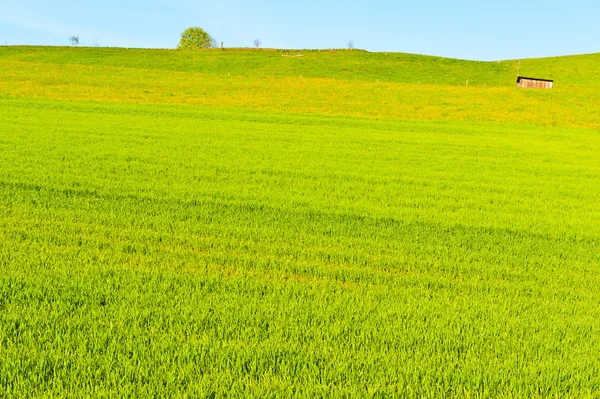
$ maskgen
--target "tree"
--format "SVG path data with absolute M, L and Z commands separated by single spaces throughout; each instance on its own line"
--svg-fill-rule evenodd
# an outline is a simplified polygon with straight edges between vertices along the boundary
M 180 41 L 177 49 L 188 49 L 190 50 L 207 49 L 216 47 L 216 42 L 213 37 L 201 28 L 197 27 L 190 27 L 184 31 L 181 35 Z
M 71 36 L 69 39 L 72 45 L 72 46 L 76 47 L 79 43 L 79 37 L 78 35 L 76 36 Z
M 254 40 L 253 43 L 256 48 L 260 48 L 261 44 L 260 38 L 259 40 L 258 38 Z
M 353 50 L 354 48 L 354 43 L 353 41 L 349 41 L 347 44 L 347 48 L 350 50 Z

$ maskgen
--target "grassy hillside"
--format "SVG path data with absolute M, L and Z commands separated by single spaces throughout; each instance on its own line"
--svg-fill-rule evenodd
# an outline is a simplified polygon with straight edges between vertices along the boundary
M 517 74 L 517 61 L 480 62 L 402 53 L 373 53 L 357 50 L 270 50 L 240 49 L 208 50 L 199 52 L 167 50 L 87 48 L 3 47 L 0 51 L 0 60 L 30 62 L 58 65 L 85 65 L 99 67 L 112 67 L 187 72 L 196 72 L 219 75 L 230 73 L 237 76 L 258 77 L 295 77 L 300 75 L 311 78 L 330 78 L 365 81 L 372 81 L 450 85 L 465 85 L 468 78 L 470 85 L 514 87 Z M 520 75 L 556 79 L 558 87 L 600 87 L 600 53 L 587 55 L 520 60 Z
M 222 51 L 182 52 L 167 50 L 140 50 L 73 48 L 19 48 L 5 47 L 0 49 L 0 96 L 122 102 L 196 105 L 285 112 L 300 114 L 320 114 L 390 119 L 427 120 L 453 120 L 532 124 L 552 126 L 600 127 L 600 92 L 594 83 L 578 86 L 579 81 L 596 82 L 591 60 L 600 59 L 600 55 L 575 57 L 580 63 L 564 57 L 566 68 L 557 60 L 539 60 L 540 67 L 525 66 L 535 61 L 523 60 L 521 70 L 557 78 L 557 89 L 550 91 L 524 91 L 515 89 L 516 63 L 491 63 L 451 60 L 411 55 L 377 54 L 356 51 L 318 52 L 304 52 L 305 57 L 288 58 L 275 51 Z M 573 68 L 573 63 L 580 65 L 580 77 L 571 81 L 568 74 Z M 484 77 L 489 84 L 485 86 L 475 76 Z M 469 78 L 469 86 L 465 88 L 465 76 Z M 389 58 L 393 61 L 379 62 Z
M 565 84 L 553 91 L 521 91 L 509 82 L 477 87 L 454 86 L 465 70 L 501 81 L 515 63 L 480 63 L 415 56 L 356 52 L 305 52 L 305 73 L 276 51 L 238 51 L 187 53 L 159 50 L 0 48 L 0 363 L 0 386 L 6 397 L 591 397 L 600 395 L 600 291 L 600 136 L 597 94 L 581 82 L 594 77 L 593 56 L 521 61 L 521 67 L 560 73 Z M 440 84 L 415 84 L 419 61 Z M 319 76 L 348 67 L 349 74 L 335 79 Z M 372 79 L 376 72 L 387 73 L 388 81 Z M 390 65 L 371 60 L 390 56 Z M 413 67 L 392 67 L 400 59 Z
M 231 73 L 237 76 L 256 77 L 276 76 L 281 77 L 297 77 L 301 75 L 311 78 L 331 78 L 370 81 L 380 80 L 389 82 L 414 83 L 465 84 L 467 79 L 484 84 L 502 86 L 513 85 L 516 75 L 516 67 L 512 69 L 512 63 L 485 63 L 398 53 L 369 53 L 364 51 L 332 50 L 315 51 L 295 50 L 227 50 L 188 51 L 131 49 L 61 48 L 50 49 L 41 47 L 9 47 L 0 52 L 2 59 L 6 59 L 30 62 L 40 62 L 59 65 L 93 65 L 99 67 L 122 67 L 140 69 L 150 69 L 183 72 L 196 72 L 219 75 Z

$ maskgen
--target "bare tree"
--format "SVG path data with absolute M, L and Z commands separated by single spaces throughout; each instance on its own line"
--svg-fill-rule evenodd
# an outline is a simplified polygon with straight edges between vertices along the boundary
M 347 44 L 347 48 L 350 50 L 353 50 L 355 46 L 354 47 L 354 43 L 351 39 Z
M 74 47 L 78 46 L 79 42 L 79 36 L 77 35 L 75 36 L 71 36 L 69 39 L 71 43 L 72 46 Z
M 95 37 L 93 45 L 95 47 L 100 47 L 100 45 L 99 38 L 97 37 Z
M 261 44 L 261 43 L 260 39 L 256 38 L 253 42 L 253 43 L 256 48 L 260 48 Z

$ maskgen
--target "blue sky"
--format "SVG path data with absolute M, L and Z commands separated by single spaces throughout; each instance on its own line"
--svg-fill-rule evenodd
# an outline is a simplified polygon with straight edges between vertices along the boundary
M 92 45 L 128 47 L 176 47 L 181 31 L 190 26 L 201 26 L 227 47 L 250 47 L 255 38 L 259 38 L 264 47 L 291 48 L 341 48 L 352 40 L 356 47 L 373 51 L 395 51 L 484 60 L 493 60 L 600 52 L 600 0 L 492 1 L 478 0 L 365 1 L 311 0 L 299 2 L 287 2 L 267 0 L 241 1 L 228 0 L 208 1 L 173 0 L 104 0 L 91 2 L 84 0 L 0 0 L 0 44 L 68 45 L 68 36 L 79 35 L 82 45 Z

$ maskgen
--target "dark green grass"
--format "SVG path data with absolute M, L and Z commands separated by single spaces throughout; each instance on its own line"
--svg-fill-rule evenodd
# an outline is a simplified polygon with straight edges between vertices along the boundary
M 0 110 L 0 306 L 0 384 L 6 397 L 503 397 L 595 397 L 600 391 L 600 292 L 599 131 L 593 130 L 484 124 L 383 121 L 185 107 L 1 99 Z
M 472 84 L 495 86 L 507 86 L 514 85 L 517 69 L 510 63 L 488 63 L 400 53 L 370 53 L 362 51 L 235 50 L 183 51 L 167 50 L 76 48 L 14 47 L 1 47 L 0 58 L 21 61 L 45 62 L 53 64 L 72 64 L 117 67 L 144 68 L 175 71 L 213 73 L 221 76 L 231 74 L 238 76 L 262 77 L 271 76 L 279 77 L 288 76 L 318 77 L 370 81 L 435 84 L 465 85 L 468 78 Z
M 517 67 L 516 61 L 483 62 L 401 53 L 371 53 L 363 51 L 331 50 L 246 50 L 234 49 L 199 51 L 186 51 L 147 49 L 28 47 L 0 47 L 0 60 L 44 62 L 59 65 L 66 64 L 156 69 L 175 71 L 213 73 L 222 76 L 228 74 L 255 77 L 273 76 L 278 77 L 291 76 L 320 77 L 350 80 L 451 85 L 465 85 L 468 79 L 470 85 L 505 86 L 515 86 Z M 574 86 L 597 87 L 600 83 L 599 54 L 520 60 L 520 75 L 555 79 L 557 87 L 570 87 Z

